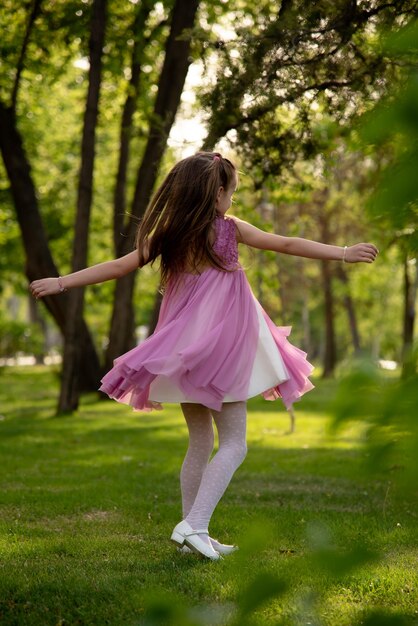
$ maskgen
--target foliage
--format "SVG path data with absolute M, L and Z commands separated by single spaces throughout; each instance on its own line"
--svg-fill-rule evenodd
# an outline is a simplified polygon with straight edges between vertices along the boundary
M 350 420 L 359 420 L 368 426 L 365 434 L 368 450 L 367 468 L 369 473 L 379 470 L 393 468 L 398 471 L 394 474 L 394 484 L 403 490 L 411 500 L 416 495 L 416 477 L 418 470 L 418 429 L 416 424 L 415 411 L 418 404 L 418 375 L 416 371 L 406 380 L 398 380 L 390 381 L 378 371 L 372 363 L 360 362 L 352 366 L 351 371 L 343 379 L 339 386 L 334 405 L 335 417 L 332 428 L 335 433 L 339 427 Z M 416 363 L 418 354 L 412 356 Z
M 396 31 L 402 23 L 409 22 L 415 10 L 415 2 L 402 2 L 388 9 L 379 1 L 349 16 L 347 3 L 321 4 L 296 16 L 285 1 L 281 6 L 264 0 L 256 5 L 242 0 L 233 4 L 202 2 L 197 26 L 193 34 L 193 59 L 201 59 L 207 71 L 202 80 L 210 84 L 211 126 L 227 118 L 212 97 L 216 93 L 232 110 L 239 81 L 246 92 L 238 112 L 248 116 L 248 138 L 255 142 L 246 154 L 244 137 L 237 136 L 245 152 L 233 155 L 244 170 L 238 196 L 237 214 L 260 226 L 286 235 L 319 238 L 318 219 L 325 211 L 331 220 L 333 242 L 341 245 L 361 239 L 375 241 L 382 252 L 375 267 L 349 267 L 349 288 L 354 301 L 364 350 L 377 357 L 399 360 L 402 298 L 397 288 L 387 289 L 387 285 L 400 285 L 401 276 L 396 252 L 384 249 L 393 237 L 393 225 L 403 241 L 409 240 L 414 208 L 408 204 L 408 220 L 401 226 L 403 211 L 392 212 L 390 226 L 379 208 L 372 229 L 365 223 L 363 207 L 368 188 L 393 151 L 402 154 L 403 139 L 380 145 L 378 153 L 346 155 L 349 121 L 354 113 L 368 107 L 385 93 L 394 76 L 398 82 L 411 60 L 411 49 L 402 58 L 381 40 L 378 30 L 383 23 Z M 77 2 L 45 3 L 35 23 L 21 79 L 18 103 L 18 121 L 29 157 L 54 259 L 59 257 L 62 274 L 69 271 L 79 153 L 78 143 L 86 83 L 87 7 Z M 172 2 L 150 3 L 152 10 L 144 31 L 135 32 L 134 24 L 139 4 L 114 1 L 109 4 L 110 16 L 106 47 L 90 243 L 89 264 L 112 258 L 112 203 L 121 111 L 129 88 L 131 56 L 136 39 L 143 38 L 138 109 L 135 113 L 127 194 L 132 198 L 136 171 L 142 155 L 155 95 L 155 87 L 163 56 L 163 44 L 168 31 L 167 18 Z M 324 305 L 318 263 L 264 253 L 243 251 L 243 260 L 257 296 L 278 324 L 291 324 L 294 343 L 308 350 L 313 360 L 322 357 Z M 14 284 L 19 292 L 24 291 L 23 258 L 7 184 L 2 182 L 0 223 L 2 284 Z M 1 88 L 6 100 L 11 91 L 26 22 L 22 6 L 12 16 L 10 3 L 0 17 L 4 24 Z M 114 284 L 89 287 L 86 296 L 86 316 L 99 347 L 106 347 Z M 303 72 L 301 88 L 310 80 L 326 76 L 329 69 L 338 80 L 348 71 L 354 82 L 341 90 L 337 84 L 319 92 L 307 91 L 288 105 L 274 100 L 290 93 L 297 72 Z M 149 323 L 159 277 L 147 268 L 140 273 L 135 299 L 138 326 Z M 334 278 L 338 356 L 342 361 L 353 352 L 344 301 L 347 288 Z M 265 192 L 276 209 L 276 218 L 267 222 L 255 212 Z M 266 176 L 267 170 L 275 172 L 277 157 L 295 165 L 292 169 L 282 168 L 280 179 Z M 259 120 L 254 118 L 263 99 L 274 104 Z M 167 153 L 160 178 L 178 156 L 174 150 Z M 365 57 L 364 83 L 353 79 L 361 70 L 361 54 Z M 258 61 L 271 69 L 254 77 Z M 210 72 L 218 65 L 220 74 L 215 85 Z M 344 62 L 352 54 L 357 62 L 350 65 Z M 323 203 L 317 201 L 324 190 L 328 195 Z M 412 125 L 404 135 L 411 137 Z
M 261 228 L 286 236 L 297 236 L 322 241 L 321 222 L 326 215 L 329 220 L 329 240 L 336 245 L 352 244 L 357 241 L 374 241 L 381 250 L 378 262 L 372 266 L 362 264 L 344 266 L 349 282 L 345 286 L 337 275 L 333 279 L 333 287 L 338 354 L 339 361 L 344 361 L 353 355 L 353 343 L 349 328 L 344 297 L 349 292 L 354 303 L 362 348 L 366 354 L 397 361 L 401 359 L 400 341 L 402 296 L 398 289 L 388 289 L 388 284 L 399 285 L 401 277 L 396 250 L 385 249 L 386 235 L 375 222 L 370 225 L 365 205 L 369 187 L 376 177 L 376 169 L 373 161 L 359 151 L 353 154 L 349 151 L 350 143 L 337 138 L 332 146 L 317 159 L 309 161 L 298 161 L 292 171 L 284 172 L 280 178 L 266 181 L 261 192 L 254 193 L 251 171 L 241 171 L 236 203 L 231 212 Z M 292 339 L 317 361 L 323 342 L 322 331 L 324 311 L 323 296 L 319 262 L 312 260 L 259 251 L 241 249 L 242 259 L 255 294 L 278 325 L 292 325 Z M 267 200 L 268 215 L 260 215 Z M 337 264 L 331 264 L 337 274 Z
M 26 354 L 41 354 L 43 346 L 43 336 L 38 325 L 34 324 L 30 324 L 16 320 L 4 319 L 0 316 L 0 357 L 4 358 L 13 357 L 17 354 L 21 353 Z
M 389 89 L 398 70 L 388 54 L 375 43 L 382 28 L 397 30 L 403 24 L 411 20 L 418 10 L 417 2 L 409 1 L 389 4 L 378 0 L 365 4 L 348 2 L 340 0 L 332 4 L 327 1 L 311 3 L 284 1 L 270 4 L 270 11 L 261 11 L 257 20 L 251 14 L 246 20 L 240 13 L 242 6 L 236 10 L 236 21 L 244 25 L 233 30 L 235 35 L 218 43 L 221 60 L 218 67 L 216 84 L 208 89 L 203 99 L 204 106 L 211 111 L 209 130 L 206 145 L 211 146 L 230 131 L 229 137 L 248 163 L 257 168 L 260 182 L 270 175 L 276 175 L 298 158 L 310 158 L 319 153 L 334 135 L 349 127 L 350 121 L 371 102 L 377 99 Z
M 29 160 L 53 257 L 58 260 L 61 273 L 70 272 L 70 263 L 80 148 L 79 138 L 85 99 L 89 7 L 86 3 L 74 2 L 43 2 L 32 29 L 21 75 L 17 111 L 18 124 Z M 162 4 L 149 1 L 151 12 L 144 33 L 134 32 L 135 16 L 139 9 L 136 3 L 115 1 L 109 6 L 110 16 L 106 45 L 100 121 L 98 133 L 94 196 L 91 225 L 89 264 L 97 263 L 114 257 L 112 234 L 114 173 L 117 167 L 117 150 L 121 111 L 129 84 L 130 59 L 135 38 L 144 35 L 146 44 L 143 50 L 140 99 L 134 121 L 131 164 L 128 174 L 128 195 L 132 194 L 140 155 L 143 149 L 155 94 L 155 85 L 162 60 L 163 45 L 167 32 L 167 14 L 172 4 L 170 0 Z M 28 3 L 14 10 L 11 3 L 6 3 L 0 16 L 0 24 L 5 34 L 0 45 L 2 74 L 0 81 L 0 94 L 5 103 L 9 103 L 15 79 L 30 9 Z M 3 253 L 1 258 L 2 286 L 8 282 L 16 285 L 16 290 L 27 289 L 23 276 L 24 253 L 17 234 L 17 225 L 13 217 L 10 189 L 1 165 L 2 211 L 0 215 L 0 232 Z M 104 346 L 107 338 L 114 285 L 102 285 L 87 290 L 86 320 L 91 324 L 99 346 Z M 141 291 L 137 291 L 135 301 L 138 312 L 138 324 L 148 323 L 152 309 L 157 280 L 153 272 L 141 273 Z M 4 309 L 7 301 L 1 299 Z
M 418 57 L 418 22 L 414 22 L 395 34 L 391 34 L 384 39 L 383 47 L 391 57 L 403 66 L 404 80 L 401 88 L 381 101 L 366 115 L 358 121 L 358 131 L 363 149 L 373 147 L 389 151 L 390 156 L 381 170 L 376 190 L 369 202 L 369 209 L 373 218 L 386 225 L 392 234 L 414 257 L 418 251 L 418 183 L 416 173 L 418 169 L 418 73 L 415 68 Z

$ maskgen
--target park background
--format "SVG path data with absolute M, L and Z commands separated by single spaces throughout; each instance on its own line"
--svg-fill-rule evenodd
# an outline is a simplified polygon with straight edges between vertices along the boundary
M 418 107 L 416 2 L 237 2 L 60 1 L 5 2 L 1 11 L 0 144 L 3 159 L 0 168 L 0 359 L 2 451 L 5 499 L 1 615 L 5 623 L 211 623 L 293 624 L 416 623 L 416 525 L 417 391 L 414 324 L 417 288 Z M 316 366 L 316 390 L 296 407 L 296 433 L 287 434 L 288 418 L 279 405 L 251 402 L 249 436 L 256 449 L 248 471 L 241 467 L 227 509 L 230 534 L 241 533 L 240 520 L 253 524 L 242 552 L 259 571 L 232 557 L 220 575 L 210 565 L 177 560 L 160 542 L 179 516 L 177 475 L 186 443 L 184 425 L 173 406 L 161 416 L 138 416 L 97 399 L 98 380 L 115 359 L 154 328 L 160 300 L 157 266 L 123 279 L 35 302 L 28 294 L 29 280 L 66 273 L 132 251 L 135 230 L 152 192 L 174 163 L 199 149 L 217 150 L 237 163 L 241 176 L 232 212 L 266 230 L 341 245 L 371 240 L 381 251 L 374 265 L 327 263 L 244 249 L 241 256 L 257 298 L 278 325 L 292 325 L 292 342 L 306 350 Z M 168 496 L 147 532 L 157 546 L 147 553 L 145 528 L 152 517 L 148 501 Z M 129 475 L 142 485 L 152 483 L 157 470 L 161 490 L 128 493 Z M 148 452 L 161 455 L 157 469 Z M 126 550 L 125 570 L 117 555 Z M 301 495 L 292 505 L 289 490 Z M 85 485 L 79 494 L 70 484 Z

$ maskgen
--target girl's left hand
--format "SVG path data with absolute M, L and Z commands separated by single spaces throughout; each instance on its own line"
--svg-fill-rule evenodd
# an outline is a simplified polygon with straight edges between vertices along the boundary
M 37 299 L 46 296 L 51 295 L 55 295 L 62 292 L 61 291 L 58 278 L 44 278 L 46 279 L 35 280 L 30 284 L 29 288 L 33 296 Z
M 345 260 L 347 263 L 351 263 L 362 262 L 371 263 L 375 260 L 377 255 L 379 251 L 374 244 L 366 243 L 360 243 L 346 248 Z

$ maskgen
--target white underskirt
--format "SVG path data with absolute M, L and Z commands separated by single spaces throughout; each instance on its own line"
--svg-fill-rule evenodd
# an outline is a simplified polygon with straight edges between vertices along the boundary
M 249 383 L 247 398 L 253 397 L 289 379 L 289 375 L 273 337 L 262 314 L 261 306 L 254 297 L 254 302 L 256 307 L 259 325 L 259 332 L 257 348 Z M 168 378 L 160 375 L 158 375 L 150 385 L 150 389 L 149 400 L 156 402 L 185 403 L 193 403 L 196 401 L 186 397 L 182 391 Z M 226 402 L 233 402 L 238 400 L 230 396 L 226 396 L 223 401 Z

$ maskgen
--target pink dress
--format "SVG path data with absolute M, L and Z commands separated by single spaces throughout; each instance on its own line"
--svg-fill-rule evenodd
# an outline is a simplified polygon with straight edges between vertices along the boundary
M 219 412 L 223 402 L 243 401 L 260 393 L 268 400 L 281 398 L 287 408 L 313 387 L 308 377 L 314 367 L 305 359 L 307 354 L 286 340 L 292 327 L 277 327 L 267 315 L 253 294 L 243 269 L 239 264 L 235 222 L 231 218 L 217 217 L 215 221 L 216 238 L 213 247 L 229 271 L 222 271 L 211 267 L 198 274 L 184 273 L 168 282 L 162 303 L 158 323 L 154 332 L 147 340 L 115 360 L 114 367 L 103 377 L 100 389 L 114 399 L 142 411 L 161 408 L 161 402 L 187 402 L 200 403 Z

